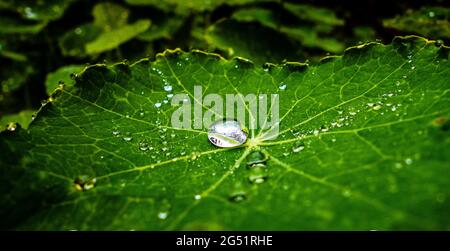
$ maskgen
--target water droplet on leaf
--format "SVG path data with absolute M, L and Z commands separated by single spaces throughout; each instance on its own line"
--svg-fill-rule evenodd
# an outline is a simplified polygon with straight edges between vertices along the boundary
M 210 127 L 208 133 L 208 138 L 210 142 L 219 147 L 227 148 L 230 147 L 235 147 L 244 144 L 247 139 L 247 135 L 246 134 L 241 127 L 240 123 L 238 121 L 229 119 L 222 119 L 224 120 L 219 120 L 213 123 Z
M 74 182 L 75 189 L 79 191 L 85 191 L 90 190 L 95 187 L 96 179 L 94 178 L 92 179 L 90 178 L 86 175 L 82 175 L 78 177 L 77 177 Z

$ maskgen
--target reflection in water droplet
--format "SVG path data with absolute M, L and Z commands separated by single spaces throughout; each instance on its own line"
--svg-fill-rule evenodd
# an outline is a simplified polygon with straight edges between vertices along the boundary
M 281 85 L 280 83 L 279 89 L 281 90 L 285 90 L 287 87 L 287 85 L 282 83 Z
M 195 201 L 196 200 L 200 200 L 201 199 L 201 195 L 198 194 L 194 196 Z
M 210 126 L 208 133 L 208 138 L 210 142 L 219 147 L 227 148 L 231 147 L 235 147 L 244 144 L 247 139 L 247 134 L 243 131 L 239 122 L 235 120 L 227 119 L 223 119 L 215 122 Z
M 158 102 L 157 104 L 156 102 L 154 106 L 157 108 L 160 108 L 162 104 L 163 103 Z

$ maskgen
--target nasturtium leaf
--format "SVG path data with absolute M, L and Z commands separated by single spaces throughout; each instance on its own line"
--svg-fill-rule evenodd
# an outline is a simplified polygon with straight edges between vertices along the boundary
M 92 14 L 94 18 L 94 24 L 98 27 L 102 27 L 103 31 L 108 31 L 125 26 L 127 24 L 129 16 L 129 10 L 121 5 L 107 2 L 103 3 L 100 3 L 94 6 L 93 11 L 92 9 Z
M 4 35 L 15 34 L 19 34 L 23 33 L 28 34 L 35 34 L 39 32 L 45 27 L 47 23 L 45 22 L 39 22 L 20 19 L 16 17 L 10 16 L 2 16 L 4 15 L 0 16 L 0 24 L 1 28 L 0 30 L 0 34 Z
M 7 9 L 19 13 L 24 19 L 33 20 L 45 21 L 46 22 L 54 20 L 61 18 L 66 10 L 75 0 L 47 0 L 43 1 L 29 0 L 0 0 L 0 9 Z
M 286 2 L 283 5 L 284 8 L 299 18 L 306 21 L 310 21 L 316 23 L 320 23 L 333 26 L 340 26 L 344 24 L 344 20 L 337 17 L 333 10 L 316 6 L 305 4 L 298 4 Z
M 0 87 L 1 85 L 0 95 L 10 93 L 18 89 L 27 81 L 29 76 L 35 71 L 32 65 L 27 64 L 20 61 L 16 61 L 9 59 L 1 58 L 0 56 L 0 60 L 4 61 L 5 65 L 0 68 Z
M 73 74 L 76 74 L 82 71 L 86 66 L 82 65 L 67 65 L 69 66 L 64 66 L 60 68 L 55 71 L 48 74 L 46 80 L 45 84 L 47 93 L 48 94 L 50 95 L 55 89 L 59 87 L 60 84 L 64 84 L 66 86 L 71 86 L 75 83 L 74 82 L 72 78 Z
M 288 35 L 288 36 L 301 42 L 303 46 L 308 47 L 315 48 L 319 48 L 329 52 L 336 53 L 343 51 L 344 47 L 344 43 L 336 38 L 329 36 L 328 37 L 318 34 L 315 27 L 311 27 L 303 26 L 305 27 L 298 26 L 300 27 L 280 27 L 280 31 Z
M 413 32 L 420 35 L 431 37 L 437 39 L 450 38 L 450 8 L 442 7 L 424 7 L 418 10 L 409 10 L 403 15 L 399 15 L 393 18 L 384 20 L 383 24 L 385 27 L 407 32 Z
M 95 20 L 91 23 L 85 23 L 76 28 L 65 33 L 59 40 L 59 45 L 64 55 L 83 58 L 89 55 L 96 55 L 116 48 L 122 44 L 130 40 L 135 38 L 140 34 L 146 31 L 151 26 L 151 21 L 144 19 L 138 20 L 133 23 L 128 23 L 129 11 L 120 5 L 106 2 L 95 5 L 92 12 Z
M 1 130 L 7 129 L 12 130 L 14 131 L 17 127 L 17 125 L 12 125 L 17 123 L 22 127 L 26 129 L 32 120 L 33 114 L 37 111 L 31 110 L 23 110 L 18 113 L 14 114 L 10 114 L 0 115 L 0 126 Z
M 450 229 L 450 181 L 448 177 L 450 156 L 449 49 L 419 37 L 396 37 L 390 45 L 371 43 L 347 49 L 343 56 L 327 58 L 317 65 L 290 63 L 261 67 L 239 58 L 227 60 L 217 55 L 198 51 L 184 52 L 176 50 L 159 54 L 155 61 L 144 59 L 132 65 L 118 64 L 114 66 L 96 65 L 87 68 L 77 77 L 75 86 L 57 90 L 39 112 L 27 130 L 3 131 L 0 135 L 1 198 L 0 213 L 2 228 L 14 229 L 83 230 L 116 229 L 155 230 L 178 229 L 366 229 Z M 259 130 L 250 130 L 248 142 L 239 148 L 218 148 L 208 142 L 206 129 L 182 129 L 171 126 L 171 116 L 178 107 L 171 106 L 168 94 L 185 93 L 193 105 L 194 85 L 202 86 L 202 94 L 279 94 L 280 133 L 277 139 L 264 141 Z
M 148 42 L 151 42 L 155 40 L 162 39 L 169 39 L 173 38 L 174 33 L 181 27 L 184 22 L 186 18 L 181 16 L 175 16 L 171 17 L 165 17 L 158 20 L 152 19 L 152 23 L 150 28 L 146 31 L 138 35 L 138 39 Z
M 246 8 L 240 9 L 234 12 L 232 16 L 232 18 L 238 21 L 245 22 L 259 22 L 265 26 L 275 29 L 279 28 L 282 25 L 279 21 L 279 17 L 277 17 L 276 13 L 269 9 L 267 9 L 259 7 L 255 7 L 251 8 Z
M 311 23 L 300 21 L 292 23 L 286 23 L 282 22 L 279 14 L 271 10 L 257 7 L 252 8 L 240 9 L 233 13 L 232 18 L 241 22 L 258 22 L 264 26 L 272 29 L 300 42 L 303 47 L 312 48 L 319 48 L 332 53 L 338 53 L 343 51 L 344 47 L 344 43 L 328 34 L 332 34 L 333 26 L 319 22 L 315 23 Z M 310 21 L 318 21 L 316 20 L 307 20 Z
M 162 10 L 168 12 L 174 11 L 180 14 L 186 14 L 207 11 L 211 11 L 222 5 L 237 6 L 255 3 L 274 2 L 276 1 L 272 0 L 216 0 L 212 1 L 208 0 L 191 0 L 189 1 L 183 0 L 125 0 L 128 4 L 132 5 L 145 6 L 151 6 Z
M 260 64 L 267 62 L 279 63 L 284 60 L 295 61 L 301 61 L 303 57 L 296 42 L 285 35 L 274 30 L 260 25 L 258 23 L 238 22 L 234 20 L 222 20 L 209 27 L 206 32 L 205 37 L 206 41 L 213 47 L 222 50 L 230 56 L 239 56 L 252 59 L 255 63 Z
M 136 22 L 108 32 L 101 33 L 96 39 L 86 44 L 85 49 L 87 54 L 98 54 L 110 50 L 117 48 L 121 44 L 126 42 L 134 38 L 149 28 L 151 24 L 150 20 L 138 20 Z

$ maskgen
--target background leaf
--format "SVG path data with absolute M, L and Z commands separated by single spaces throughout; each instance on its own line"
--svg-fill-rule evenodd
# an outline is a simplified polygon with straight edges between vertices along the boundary
M 431 37 L 437 39 L 446 39 L 450 38 L 450 8 L 440 7 L 424 7 L 418 10 L 409 10 L 403 15 L 395 17 L 391 19 L 387 19 L 383 21 L 383 25 L 387 27 L 396 29 L 402 31 L 413 32 L 417 34 Z

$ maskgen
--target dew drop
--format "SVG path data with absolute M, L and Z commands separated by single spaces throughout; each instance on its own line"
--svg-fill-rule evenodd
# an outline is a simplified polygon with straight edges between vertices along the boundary
M 164 90 L 168 92 L 172 91 L 172 86 L 170 85 L 165 85 L 164 88 Z
M 282 83 L 279 87 L 280 90 L 285 90 L 287 87 L 287 85 Z
M 153 105 L 157 108 L 160 108 L 162 104 L 163 103 L 158 102 Z
M 12 132 L 16 130 L 17 128 L 17 124 L 12 122 L 10 123 L 8 123 L 6 127 L 7 130 Z
M 93 189 L 95 187 L 96 179 L 94 178 L 92 179 L 90 178 L 86 175 L 82 175 L 78 177 L 77 177 L 74 182 L 75 189 L 78 191 L 85 191 Z
M 346 197 L 350 197 L 351 195 L 351 191 L 347 189 L 345 189 L 342 193 L 343 196 Z
M 299 144 L 295 146 L 292 148 L 292 150 L 294 153 L 298 153 L 302 151 L 303 149 L 304 151 L 305 146 L 303 144 Z
M 141 151 L 145 151 L 149 150 L 149 146 L 147 142 L 146 141 L 142 141 L 140 142 L 139 143 L 139 148 Z
M 198 194 L 194 196 L 195 201 L 196 200 L 200 200 L 202 198 L 201 195 Z
M 248 176 L 248 180 L 253 184 L 259 184 L 264 183 L 267 179 L 268 177 L 265 172 L 268 169 L 264 169 L 261 167 L 256 167 L 251 170 L 251 174 Z
M 244 144 L 247 139 L 247 134 L 243 131 L 239 122 L 235 120 L 227 119 L 223 119 L 215 122 L 210 126 L 208 133 L 208 138 L 211 143 L 219 147 L 227 148 L 231 147 L 235 147 Z
M 260 166 L 265 166 L 267 159 L 266 155 L 260 151 L 252 151 L 247 157 L 247 163 L 246 163 L 249 168 Z
M 158 218 L 162 220 L 166 219 L 168 216 L 168 212 L 159 212 L 158 214 Z
M 124 141 L 128 142 L 132 141 L 133 137 L 132 139 L 131 133 L 127 132 L 129 133 L 126 133 L 126 134 L 123 138 Z
M 414 161 L 410 158 L 407 158 L 406 160 L 405 158 L 405 162 L 407 165 L 411 165 L 413 162 Z
M 244 191 L 243 193 L 242 191 L 240 192 L 236 192 L 231 194 L 229 198 L 230 201 L 235 202 L 241 202 L 245 200 L 246 199 L 246 195 Z

